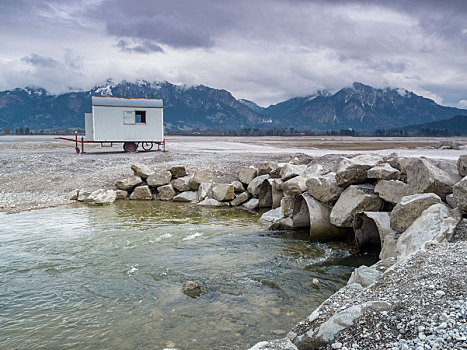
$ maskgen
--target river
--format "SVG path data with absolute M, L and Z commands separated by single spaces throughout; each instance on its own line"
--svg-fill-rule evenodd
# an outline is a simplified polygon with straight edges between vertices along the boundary
M 287 231 L 271 232 L 258 222 L 259 215 L 233 208 L 223 209 L 201 208 L 196 205 L 152 202 L 121 202 L 107 207 L 68 206 L 0 216 L 0 349 L 161 349 L 166 348 L 189 349 L 243 349 L 263 340 L 283 337 L 292 326 L 305 317 L 326 298 L 345 284 L 351 272 L 357 265 L 374 263 L 375 257 L 351 256 L 343 243 L 313 243 L 306 240 L 306 235 Z M 200 297 L 192 299 L 182 293 L 182 284 L 190 280 L 198 282 L 204 290 Z M 311 283 L 312 278 L 319 278 L 321 288 L 314 288 Z

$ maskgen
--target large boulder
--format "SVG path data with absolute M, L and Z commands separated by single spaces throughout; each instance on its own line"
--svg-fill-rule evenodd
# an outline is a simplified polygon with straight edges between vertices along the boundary
M 177 178 L 176 179 L 171 181 L 172 187 L 181 192 L 188 191 L 192 189 L 190 185 L 190 182 L 191 176 L 186 176 Z
M 341 227 L 353 227 L 354 214 L 365 211 L 379 211 L 383 205 L 383 201 L 374 192 L 374 186 L 367 184 L 362 185 L 350 185 L 341 195 L 334 206 L 330 214 L 330 222 L 334 225 Z
M 222 202 L 215 200 L 217 199 L 209 198 L 205 198 L 205 199 L 199 202 L 198 205 L 200 206 L 219 207 L 228 207 L 230 206 L 229 202 Z
M 433 193 L 427 193 L 425 194 L 419 194 L 411 195 L 403 197 L 399 203 L 395 206 L 391 213 L 390 225 L 392 229 L 399 232 L 403 232 L 412 224 L 415 219 L 421 215 L 424 210 L 431 206 L 435 204 L 442 203 L 441 198 L 437 195 Z
M 213 174 L 211 170 L 209 169 L 205 169 L 197 171 L 196 171 L 190 179 L 189 181 L 190 187 L 194 190 L 198 190 L 199 187 L 201 183 L 211 183 L 213 180 Z
M 137 176 L 131 176 L 127 178 L 119 181 L 116 183 L 116 187 L 119 189 L 124 190 L 129 190 L 134 188 L 140 184 L 142 183 L 142 181 L 141 177 Z
M 232 185 L 234 186 L 234 191 L 240 193 L 246 192 L 244 191 L 246 190 L 243 184 L 241 183 L 243 182 L 237 181 L 232 181 Z
M 401 181 L 395 180 L 379 180 L 376 185 L 374 190 L 379 196 L 379 197 L 388 202 L 395 204 L 399 203 L 403 197 L 413 194 L 412 190 L 409 185 Z
M 129 198 L 131 199 L 129 200 L 152 200 L 153 198 L 151 190 L 149 186 L 147 185 L 140 185 L 142 186 L 137 186 L 131 194 Z
M 407 181 L 414 193 L 435 193 L 445 200 L 446 195 L 452 192 L 453 187 L 456 181 L 449 173 L 437 167 L 430 161 L 424 158 L 419 158 L 415 159 L 411 159 L 405 167 L 405 171 L 407 174 Z
M 116 200 L 124 200 L 128 198 L 128 191 L 122 190 L 117 190 L 115 191 L 116 193 Z
M 466 176 L 467 176 L 467 154 L 465 154 L 460 156 L 457 162 L 457 168 L 459 175 L 463 177 Z
M 168 170 L 171 173 L 173 178 L 178 178 L 187 176 L 187 172 L 186 167 L 185 165 L 175 165 L 166 170 Z
M 168 170 L 164 170 L 155 173 L 147 178 L 147 183 L 149 186 L 157 188 L 157 187 L 169 184 L 172 178 L 172 174 Z
M 341 158 L 337 164 L 336 175 L 337 184 L 342 187 L 346 187 L 352 184 L 357 184 L 366 182 L 368 180 L 367 173 L 371 168 L 383 162 L 383 157 L 376 155 L 372 155 L 368 154 L 366 155 L 361 155 L 351 158 Z
M 258 197 L 260 189 L 260 187 L 263 181 L 268 179 L 271 177 L 268 175 L 262 175 L 253 179 L 249 184 L 247 188 L 248 192 L 250 192 L 254 197 Z
M 232 207 L 235 207 L 240 205 L 244 203 L 250 199 L 250 195 L 249 193 L 245 191 L 245 192 L 238 194 L 230 203 Z
M 298 165 L 290 164 L 286 163 L 281 169 L 280 174 L 281 178 L 284 182 L 292 178 L 303 174 L 307 168 L 307 166 L 305 165 Z
M 394 168 L 390 165 L 387 163 L 383 163 L 373 167 L 367 171 L 367 177 L 370 179 L 395 180 L 399 180 L 400 176 L 400 171 Z
M 143 164 L 134 164 L 130 166 L 133 171 L 135 176 L 138 176 L 144 179 L 145 179 L 154 174 L 154 171 L 152 170 L 147 166 Z
M 212 183 L 201 183 L 198 189 L 198 200 L 201 201 L 202 201 L 210 195 L 211 191 Z
M 445 204 L 435 204 L 426 209 L 422 213 L 410 226 L 406 231 L 401 234 L 398 240 L 396 250 L 399 258 L 403 258 L 423 248 L 427 242 L 432 242 L 439 243 L 450 239 L 454 233 L 455 229 L 461 218 L 460 212 L 453 210 L 449 210 Z
M 249 185 L 252 180 L 257 177 L 257 175 L 258 169 L 254 167 L 250 166 L 251 167 L 241 167 L 239 171 L 239 181 L 240 181 L 246 185 Z
M 272 161 L 265 161 L 258 166 L 258 171 L 257 176 L 266 175 L 270 175 L 270 173 L 274 170 L 278 168 L 278 164 Z
M 163 201 L 168 201 L 172 200 L 175 195 L 175 191 L 172 185 L 168 184 L 168 185 L 161 186 L 157 188 L 158 196 L 159 199 Z
M 364 288 L 369 286 L 375 282 L 382 274 L 376 268 L 363 265 L 353 271 L 347 283 L 349 285 L 354 283 L 358 283 L 359 284 Z
M 87 204 L 94 205 L 105 205 L 113 203 L 116 199 L 116 192 L 113 190 L 98 189 L 98 190 L 92 192 L 85 200 Z
M 196 191 L 187 191 L 180 193 L 172 198 L 175 203 L 176 202 L 198 202 L 198 192 Z
M 284 218 L 292 216 L 294 207 L 294 203 L 295 199 L 292 197 L 286 196 L 281 199 L 281 203 L 282 215 Z
M 456 206 L 465 211 L 467 211 L 467 176 L 466 176 L 459 182 L 453 187 L 453 201 L 456 205 Z
M 259 202 L 260 201 L 256 198 L 251 198 L 251 199 L 244 203 L 243 206 L 245 208 L 249 210 L 253 210 L 258 208 Z
M 213 198 L 219 201 L 229 201 L 234 199 L 235 197 L 234 186 L 231 184 L 213 184 L 211 188 L 211 194 Z
M 273 200 L 272 195 L 274 180 L 269 178 L 265 180 L 261 183 L 258 195 L 259 203 L 259 208 L 271 208 Z
M 283 217 L 282 218 L 282 213 L 281 208 L 275 208 L 277 209 L 272 209 L 266 212 L 261 216 L 260 220 L 268 222 L 273 223 L 279 222 Z
M 337 185 L 335 174 L 331 172 L 325 175 L 319 175 L 313 176 L 306 180 L 306 185 L 308 190 L 311 195 L 318 200 L 325 203 L 332 203 L 336 201 L 339 197 L 343 191 L 343 189 Z
M 272 210 L 281 206 L 281 201 L 284 195 L 282 188 L 283 181 L 280 179 L 273 179 L 272 186 Z
M 92 192 L 88 191 L 84 189 L 80 189 L 78 193 L 77 201 L 82 202 L 86 201 L 87 197 L 88 198 Z
M 307 189 L 307 178 L 306 178 L 302 176 L 296 176 L 282 183 L 282 189 L 285 194 L 289 196 L 294 196 L 302 193 L 306 191 Z

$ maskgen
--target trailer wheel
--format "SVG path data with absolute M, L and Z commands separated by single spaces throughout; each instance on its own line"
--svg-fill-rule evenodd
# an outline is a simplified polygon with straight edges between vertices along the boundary
M 138 148 L 138 144 L 133 142 L 125 142 L 123 146 L 124 151 L 127 152 L 136 152 L 137 148 Z
M 152 149 L 153 147 L 153 143 L 151 142 L 143 142 L 142 144 L 142 148 L 146 151 L 148 151 Z

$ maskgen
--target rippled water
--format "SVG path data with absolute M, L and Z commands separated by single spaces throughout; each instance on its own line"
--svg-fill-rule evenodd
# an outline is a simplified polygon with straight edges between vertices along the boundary
M 0 216 L 0 349 L 62 349 L 69 348 L 92 349 L 161 349 L 168 346 L 183 349 L 228 349 L 245 348 L 261 340 L 281 337 L 297 322 L 305 317 L 328 296 L 343 285 L 355 266 L 370 262 L 371 258 L 350 256 L 343 245 L 310 243 L 289 232 L 275 233 L 266 231 L 258 222 L 258 215 L 235 209 L 208 209 L 186 204 L 127 202 L 105 207 L 65 207 Z M 182 284 L 189 279 L 200 283 L 205 291 L 199 298 L 192 299 L 182 294 Z M 314 289 L 309 281 L 316 276 L 321 282 L 321 289 Z

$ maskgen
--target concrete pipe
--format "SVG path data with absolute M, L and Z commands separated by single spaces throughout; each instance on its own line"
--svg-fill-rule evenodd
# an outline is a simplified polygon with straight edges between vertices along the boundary
M 293 224 L 294 228 L 306 227 L 310 227 L 310 240 L 331 240 L 346 238 L 346 230 L 340 229 L 330 223 L 329 218 L 331 210 L 331 207 L 316 200 L 307 193 L 303 193 L 295 198 L 292 219 L 293 217 Z
M 388 239 L 396 234 L 396 232 L 390 228 L 390 216 L 389 212 L 363 212 L 355 215 L 353 226 L 355 234 L 355 241 L 358 248 L 359 252 L 380 252 L 384 244 L 385 238 L 388 234 Z

